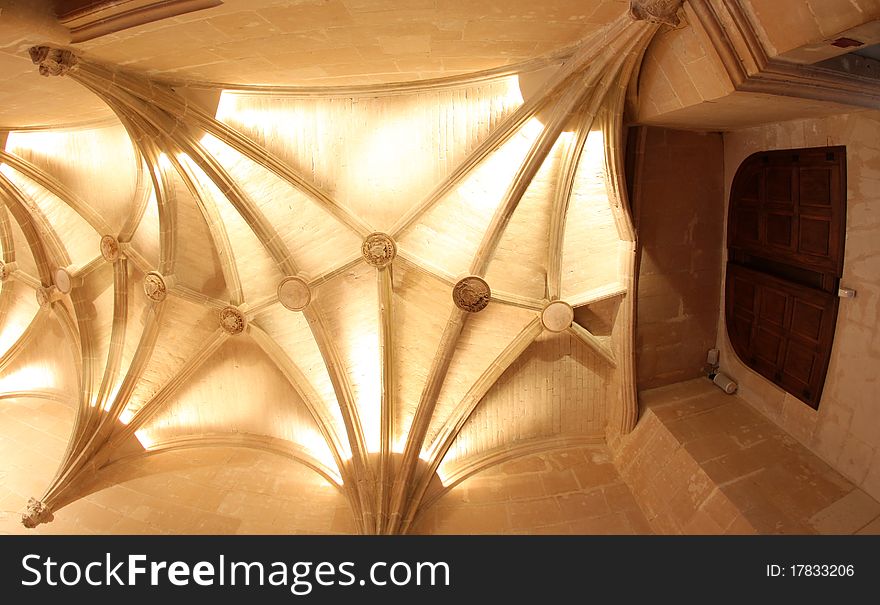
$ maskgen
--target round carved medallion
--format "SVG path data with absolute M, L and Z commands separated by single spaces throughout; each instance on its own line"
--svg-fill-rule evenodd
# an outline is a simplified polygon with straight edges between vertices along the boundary
M 378 231 L 367 236 L 362 245 L 362 253 L 367 263 L 375 267 L 380 268 L 384 267 L 390 264 L 396 255 L 396 246 L 391 237 Z
M 282 305 L 286 308 L 293 311 L 301 311 L 311 302 L 311 293 L 308 285 L 303 279 L 296 277 L 288 277 L 281 281 L 277 290 L 278 298 Z
M 572 308 L 568 303 L 561 301 L 555 301 L 548 304 L 542 312 L 541 318 L 543 326 L 549 331 L 554 332 L 561 332 L 570 327 L 574 317 L 574 312 Z
M 109 262 L 115 262 L 119 257 L 119 246 L 115 237 L 111 235 L 106 235 L 102 237 L 100 244 L 100 250 L 103 258 Z
M 57 268 L 54 274 L 54 283 L 58 290 L 63 294 L 68 294 L 72 288 L 72 281 L 69 272 L 63 268 Z
M 246 327 L 247 321 L 243 313 L 235 307 L 229 306 L 219 311 L 219 319 L 221 328 L 231 335 L 236 335 L 242 333 Z
M 145 275 L 143 286 L 146 297 L 154 302 L 162 302 L 167 296 L 167 289 L 165 281 L 162 275 L 157 272 L 150 272 Z
M 481 278 L 476 276 L 469 276 L 459 281 L 453 289 L 453 300 L 457 307 L 465 311 L 475 313 L 481 311 L 488 305 L 491 295 L 491 291 L 487 282 Z

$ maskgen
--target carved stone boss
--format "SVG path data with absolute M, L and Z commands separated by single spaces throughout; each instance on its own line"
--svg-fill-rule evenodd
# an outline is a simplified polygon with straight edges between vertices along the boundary
M 462 279 L 453 287 L 453 300 L 456 306 L 460 309 L 468 312 L 475 313 L 484 309 L 489 303 L 491 296 L 491 291 L 487 282 L 478 276 L 470 276 Z

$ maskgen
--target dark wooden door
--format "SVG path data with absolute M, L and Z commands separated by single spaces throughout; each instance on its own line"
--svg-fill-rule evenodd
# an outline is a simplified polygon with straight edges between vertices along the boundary
M 752 155 L 741 166 L 732 183 L 728 225 L 728 258 L 725 312 L 729 336 L 735 352 L 750 367 L 811 406 L 818 407 L 830 356 L 838 305 L 837 290 L 842 272 L 844 251 L 846 174 L 844 146 L 767 152 Z

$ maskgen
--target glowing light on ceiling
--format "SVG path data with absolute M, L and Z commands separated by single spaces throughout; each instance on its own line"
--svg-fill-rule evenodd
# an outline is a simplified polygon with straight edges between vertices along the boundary
M 357 404 L 368 452 L 373 453 L 380 451 L 381 415 L 381 371 L 378 350 L 378 335 L 374 332 L 366 331 L 355 336 L 352 345 L 353 353 L 350 358 L 357 360 L 357 366 L 353 369 L 355 373 L 353 379 L 358 388 Z
M 20 304 L 20 300 L 16 300 L 12 307 L 7 313 L 0 331 L 0 355 L 5 355 L 6 353 L 23 334 L 33 319 L 36 311 L 33 308 L 37 303 L 28 301 L 28 305 Z M 11 292 L 6 294 L 11 297 Z M 10 286 L 4 285 L 4 288 Z
M 327 467 L 331 472 L 331 476 L 338 485 L 342 485 L 343 481 L 338 471 L 336 462 L 322 435 L 314 431 L 303 431 L 297 436 L 297 440 L 310 455 Z
M 110 411 L 117 397 L 122 385 L 121 381 L 117 386 L 113 389 L 108 397 L 104 406 L 104 411 Z
M 150 432 L 144 429 L 139 430 L 135 431 L 135 436 L 145 450 L 150 449 L 155 443 L 152 436 Z
M 124 425 L 128 425 L 134 417 L 134 413 L 129 409 L 124 409 L 119 417 L 119 422 Z
M 437 469 L 437 475 L 443 487 L 447 487 L 450 481 L 448 474 L 447 475 L 443 466 Z
M 55 374 L 51 369 L 45 366 L 32 365 L 20 369 L 4 376 L 0 380 L 0 392 L 16 392 L 49 389 L 57 386 Z
M 6 151 L 20 155 L 29 155 L 28 152 L 39 155 L 53 155 L 63 150 L 66 146 L 71 132 L 61 131 L 47 131 L 10 132 L 6 144 Z
M 599 129 L 592 129 L 589 134 L 585 146 L 585 153 L 591 164 L 595 162 L 597 158 L 603 161 L 605 156 L 604 141 L 604 133 Z M 603 174 L 603 181 L 604 179 L 604 172 Z
M 471 449 L 472 445 L 470 436 L 465 433 L 460 433 L 451 447 L 446 454 L 442 463 L 437 470 L 437 475 L 441 483 L 444 487 L 448 486 L 451 481 L 450 474 L 448 470 L 450 466 L 454 466 L 455 461 L 462 458 L 466 458 L 474 452 Z

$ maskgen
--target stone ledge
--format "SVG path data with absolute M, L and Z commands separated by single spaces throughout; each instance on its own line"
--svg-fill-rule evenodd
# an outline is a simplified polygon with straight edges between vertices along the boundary
M 794 439 L 737 397 L 725 395 L 707 380 L 701 378 L 640 393 L 642 416 L 635 430 L 624 439 L 614 455 L 621 474 L 656 533 L 691 534 L 746 533 L 777 534 L 855 533 L 876 524 L 880 513 L 880 504 L 848 481 Z

